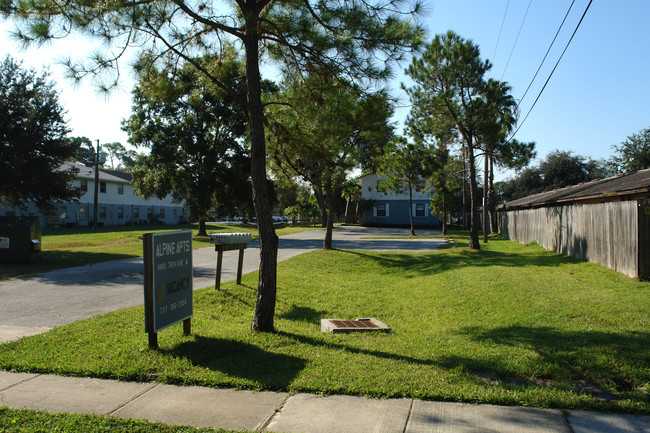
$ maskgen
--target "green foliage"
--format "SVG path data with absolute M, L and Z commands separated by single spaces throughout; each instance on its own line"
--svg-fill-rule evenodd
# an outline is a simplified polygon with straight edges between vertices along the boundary
M 390 76 L 390 63 L 419 46 L 423 36 L 423 30 L 411 20 L 421 7 L 406 0 L 354 2 L 320 1 L 282 1 L 256 0 L 213 4 L 198 0 L 183 2 L 125 2 L 121 0 L 108 0 L 100 3 L 77 0 L 37 0 L 26 2 L 19 0 L 1 0 L 0 9 L 3 15 L 24 21 L 24 27 L 16 32 L 16 37 L 26 43 L 47 41 L 70 34 L 73 30 L 103 41 L 110 52 L 97 52 L 87 63 L 68 61 L 69 73 L 73 80 L 108 70 L 112 75 L 100 83 L 100 89 L 108 91 L 116 86 L 119 79 L 118 65 L 127 47 L 134 46 L 144 51 L 135 67 L 141 73 L 153 68 L 173 72 L 185 62 L 193 63 L 206 78 L 234 98 L 238 95 L 235 89 L 194 59 L 207 55 L 215 56 L 224 52 L 234 39 L 245 51 L 245 77 L 246 97 L 240 99 L 248 114 L 250 133 L 251 180 L 254 204 L 261 235 L 259 301 L 252 327 L 263 332 L 273 331 L 273 314 L 276 295 L 276 275 L 277 237 L 274 231 L 266 175 L 265 117 L 260 70 L 260 57 L 263 52 L 282 63 L 287 70 L 303 74 L 316 70 L 325 71 L 331 78 L 346 75 L 351 79 L 382 79 Z
M 650 413 L 648 360 L 650 356 L 650 323 L 646 308 L 650 300 L 650 283 L 636 281 L 601 266 L 494 237 L 479 252 L 458 246 L 467 244 L 467 233 L 453 232 L 456 248 L 430 252 L 406 253 L 337 250 L 306 253 L 279 264 L 278 282 L 283 294 L 278 299 L 276 333 L 261 334 L 245 329 L 254 309 L 256 274 L 245 275 L 241 286 L 233 283 L 194 292 L 193 336 L 184 336 L 180 324 L 159 333 L 160 350 L 149 350 L 143 327 L 142 305 L 52 329 L 48 333 L 0 345 L 0 367 L 6 369 L 203 386 L 412 398 L 497 404 Z M 393 333 L 336 335 L 320 333 L 320 318 L 351 318 L 375 317 L 392 327 Z M 585 386 L 597 387 L 620 396 L 617 402 L 596 402 Z
M 615 154 L 611 159 L 613 165 L 617 168 L 617 172 L 631 173 L 645 169 L 650 168 L 650 128 L 646 128 L 638 133 L 628 136 L 627 139 L 618 146 L 614 145 Z
M 388 121 L 393 111 L 385 92 L 370 94 L 344 80 L 314 74 L 303 80 L 295 77 L 286 78 L 284 91 L 278 97 L 282 103 L 274 106 L 269 115 L 268 142 L 274 171 L 290 179 L 299 179 L 311 185 L 317 197 L 322 216 L 327 213 L 327 228 L 324 247 L 331 248 L 331 233 L 337 200 L 341 195 L 341 189 L 349 172 L 361 163 L 363 157 L 384 147 L 393 130 Z
M 438 143 L 433 152 L 433 159 L 432 170 L 429 178 L 429 182 L 432 187 L 432 193 L 430 207 L 432 213 L 439 215 L 442 221 L 442 234 L 447 235 L 446 218 L 447 213 L 452 206 L 452 201 L 462 186 L 463 161 L 450 155 L 448 147 L 442 143 Z
M 117 142 L 107 143 L 101 145 L 101 151 L 106 153 L 109 161 L 110 161 L 110 168 L 114 170 L 117 169 L 129 169 L 133 168 L 139 155 L 135 151 L 126 149 L 121 143 Z
M 214 207 L 218 207 L 222 214 L 247 213 L 252 204 L 250 188 L 250 162 L 245 145 L 247 117 L 242 105 L 227 92 L 216 86 L 193 66 L 189 64 L 170 77 L 166 70 L 150 70 L 141 75 L 139 83 L 133 91 L 133 115 L 123 123 L 123 129 L 129 133 L 129 141 L 132 145 L 150 148 L 150 154 L 139 156 L 132 169 L 134 190 L 145 197 L 155 196 L 163 197 L 171 193 L 176 201 L 185 203 L 189 211 L 189 218 L 195 221 L 205 221 L 209 218 L 208 211 Z M 243 65 L 239 62 L 235 53 L 231 50 L 218 59 L 209 56 L 198 61 L 214 75 L 218 77 L 243 97 L 245 90 L 242 85 L 237 83 L 243 71 Z
M 450 31 L 443 35 L 437 35 L 427 47 L 421 59 L 415 59 L 406 71 L 416 84 L 406 90 L 413 105 L 407 123 L 410 135 L 432 146 L 437 142 L 444 144 L 459 143 L 469 171 L 471 222 L 470 248 L 478 249 L 478 207 L 481 200 L 479 196 L 475 163 L 476 152 L 481 149 L 485 158 L 484 182 L 487 186 L 493 177 L 490 171 L 495 163 L 510 168 L 522 168 L 535 156 L 534 143 L 522 143 L 516 140 L 508 140 L 508 136 L 515 127 L 517 119 L 517 103 L 510 93 L 512 89 L 506 83 L 491 79 L 486 79 L 485 75 L 491 68 L 490 62 L 481 60 L 479 49 L 471 40 L 466 40 Z M 442 179 L 438 178 L 437 184 L 442 187 Z M 444 199 L 436 207 L 442 206 Z
M 471 41 L 466 40 L 450 31 L 443 35 L 437 35 L 431 43 L 427 45 L 421 58 L 414 59 L 406 71 L 416 84 L 406 90 L 413 106 L 407 120 L 408 127 L 419 137 L 424 140 L 428 137 L 447 143 L 457 142 L 461 144 L 462 153 L 469 163 L 470 197 L 472 216 L 470 247 L 479 250 L 478 235 L 478 196 L 475 161 L 475 150 L 479 148 L 481 137 L 497 137 L 499 129 L 497 125 L 499 102 L 510 104 L 510 100 L 503 100 L 492 103 L 487 97 L 494 93 L 483 77 L 491 67 L 490 62 L 481 60 L 478 47 Z
M 574 152 L 557 150 L 551 152 L 536 166 L 525 169 L 512 179 L 505 182 L 500 188 L 500 201 L 508 201 L 551 190 L 579 184 L 580 183 L 602 178 L 608 175 L 606 164 L 601 161 L 596 161 L 584 156 L 572 154 Z
M 74 156 L 70 159 L 73 161 L 81 164 L 87 167 L 94 167 L 96 160 L 96 150 L 93 146 L 92 142 L 89 138 L 85 137 L 68 137 L 67 139 L 70 143 L 76 150 Z M 103 166 L 100 162 L 99 167 Z
M 380 160 L 379 167 L 379 173 L 387 177 L 377 187 L 378 191 L 394 191 L 400 194 L 415 190 L 421 192 L 428 189 L 423 180 L 427 177 L 430 164 L 427 163 L 430 155 L 429 150 L 421 143 L 412 143 L 403 137 L 396 137 L 387 147 Z
M 393 111 L 385 92 L 369 94 L 351 83 L 313 74 L 306 80 L 297 81 L 287 80 L 284 92 L 276 97 L 283 103 L 274 106 L 269 115 L 269 148 L 276 170 L 291 178 L 300 178 L 316 187 L 334 184 L 360 163 L 364 153 L 375 152 L 383 148 L 392 134 L 392 127 L 387 123 Z
M 425 181 L 431 172 L 430 153 L 420 140 L 413 143 L 402 137 L 396 137 L 385 150 L 385 154 L 380 159 L 378 173 L 387 177 L 377 187 L 377 191 L 393 191 L 399 194 L 408 194 L 410 229 L 411 236 L 415 235 L 414 227 L 412 197 L 413 191 L 423 192 L 430 188 Z
M 64 118 L 64 111 L 58 102 L 58 96 L 53 84 L 48 82 L 48 73 L 38 75 L 36 71 L 23 69 L 20 63 L 7 56 L 0 64 L 0 203 L 9 206 L 25 206 L 27 202 L 34 202 L 41 210 L 51 208 L 56 200 L 69 201 L 79 196 L 80 192 L 69 185 L 77 172 L 73 169 L 62 169 L 62 164 L 73 157 L 77 148 L 75 144 L 65 138 L 69 131 Z

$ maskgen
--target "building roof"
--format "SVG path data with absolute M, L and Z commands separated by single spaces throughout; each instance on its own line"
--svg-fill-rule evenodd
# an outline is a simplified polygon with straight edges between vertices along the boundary
M 597 180 L 533 195 L 505 203 L 500 209 L 512 210 L 559 205 L 587 201 L 610 201 L 639 198 L 650 197 L 650 168 L 629 174 L 620 174 L 616 176 Z
M 100 176 L 102 174 L 101 173 L 105 173 L 109 175 L 114 176 L 127 181 L 127 182 L 131 182 L 132 180 L 132 176 L 130 173 L 120 170 L 111 170 L 100 168 Z
M 132 178 L 130 174 L 116 170 L 109 170 L 101 168 L 99 170 L 99 180 L 106 182 L 125 183 L 123 184 L 130 183 Z M 62 165 L 61 169 L 66 170 L 73 168 L 78 170 L 76 177 L 81 179 L 94 180 L 95 178 L 95 169 L 77 163 L 67 162 Z

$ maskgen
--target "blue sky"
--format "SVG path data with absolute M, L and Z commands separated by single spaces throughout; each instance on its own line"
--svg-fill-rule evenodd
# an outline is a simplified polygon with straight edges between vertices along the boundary
M 650 0 L 596 0 L 592 4 L 566 53 L 534 108 L 515 137 L 521 141 L 535 141 L 539 158 L 556 149 L 567 150 L 596 159 L 607 158 L 612 154 L 612 145 L 618 144 L 628 136 L 650 126 L 650 24 Z M 509 82 L 514 98 L 520 99 L 529 84 L 569 7 L 571 0 L 435 0 L 425 3 L 425 15 L 421 18 L 431 37 L 451 29 L 466 39 L 472 39 L 480 48 L 482 57 L 489 59 L 494 64 L 490 77 Z M 125 70 L 122 89 L 106 99 L 95 92 L 91 82 L 84 82 L 76 88 L 63 79 L 63 67 L 54 64 L 55 60 L 66 55 L 78 56 L 93 51 L 84 41 L 60 41 L 45 48 L 22 51 L 6 35 L 12 23 L 1 23 L 0 28 L 0 41 L 3 51 L 25 61 L 25 65 L 40 68 L 49 65 L 59 89 L 61 102 L 68 111 L 68 120 L 74 134 L 106 142 L 119 141 L 126 145 L 126 135 L 120 131 L 120 121 L 130 114 L 130 74 Z M 520 106 L 522 120 L 527 113 L 573 32 L 590 0 L 575 0 L 572 10 L 537 78 Z M 391 85 L 400 96 L 399 83 L 409 81 L 400 71 L 408 65 L 401 65 Z M 409 109 L 402 108 L 397 111 L 395 121 L 402 121 Z M 499 177 L 504 178 L 513 174 L 505 171 Z M 401 102 L 406 106 L 409 102 L 404 96 Z M 520 26 L 521 32 L 515 45 Z

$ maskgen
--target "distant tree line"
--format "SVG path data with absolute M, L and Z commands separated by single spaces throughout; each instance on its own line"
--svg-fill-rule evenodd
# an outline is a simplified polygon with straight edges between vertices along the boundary
M 617 145 L 612 146 L 614 153 L 608 160 L 595 160 L 589 157 L 575 154 L 570 151 L 554 150 L 536 165 L 521 170 L 513 177 L 496 185 L 496 193 L 500 202 L 505 202 L 535 194 L 608 177 L 621 173 L 631 173 L 641 170 L 650 168 L 650 127 L 629 136 L 626 140 Z

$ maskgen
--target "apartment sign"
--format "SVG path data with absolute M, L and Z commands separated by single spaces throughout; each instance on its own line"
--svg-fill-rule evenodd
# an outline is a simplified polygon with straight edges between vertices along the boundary
M 145 332 L 156 333 L 167 327 L 185 320 L 191 318 L 193 314 L 193 293 L 192 232 L 187 230 L 172 232 L 148 233 L 143 236 L 145 272 L 144 284 L 145 304 Z

